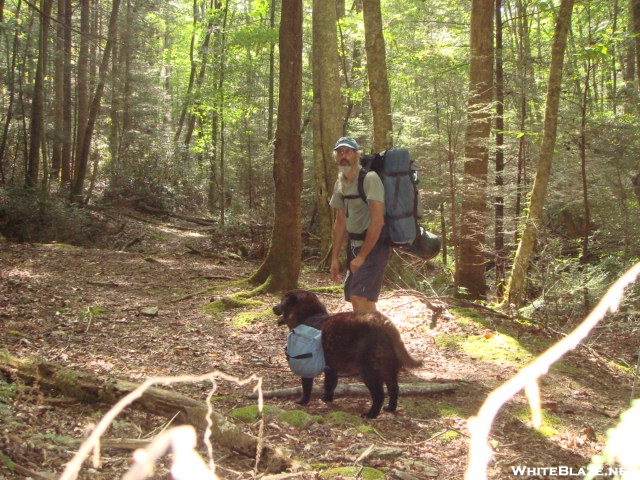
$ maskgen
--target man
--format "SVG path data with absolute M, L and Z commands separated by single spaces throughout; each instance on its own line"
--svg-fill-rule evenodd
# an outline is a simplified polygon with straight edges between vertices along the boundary
M 376 306 L 390 252 L 384 221 L 384 188 L 381 180 L 375 172 L 368 172 L 364 179 L 364 190 L 367 200 L 366 204 L 360 197 L 358 191 L 358 178 L 361 168 L 360 161 L 361 151 L 356 141 L 350 137 L 341 137 L 334 147 L 333 156 L 340 172 L 329 204 L 336 210 L 336 217 L 333 227 L 333 236 L 331 266 L 330 271 L 332 279 L 337 282 L 341 280 L 340 276 L 339 255 L 344 242 L 348 240 L 347 257 L 347 274 L 344 283 L 345 299 L 351 303 L 354 311 L 376 311 Z

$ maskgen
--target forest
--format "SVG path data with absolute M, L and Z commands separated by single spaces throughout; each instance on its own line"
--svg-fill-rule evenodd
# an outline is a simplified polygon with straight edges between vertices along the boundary
M 266 400 L 271 409 L 220 430 L 198 455 L 216 459 L 218 478 L 486 478 L 477 469 L 489 468 L 489 478 L 515 478 L 514 466 L 586 468 L 600 461 L 637 472 L 638 462 L 608 450 L 607 439 L 634 397 L 640 354 L 638 327 L 640 288 L 634 278 L 640 256 L 640 91 L 640 1 L 598 0 L 353 0 L 175 0 L 0 0 L 0 419 L 0 474 L 12 478 L 57 478 L 110 405 L 135 390 L 118 382 L 119 395 L 106 387 L 117 379 L 136 384 L 155 376 L 187 376 L 186 385 L 158 382 L 169 390 L 146 395 L 141 409 L 126 409 L 105 434 L 102 465 L 85 463 L 80 478 L 112 478 L 127 471 L 131 454 L 172 424 L 193 422 L 192 409 L 214 404 L 218 425 L 227 425 L 231 412 L 256 406 L 241 378 L 260 377 L 266 392 L 297 386 L 281 351 L 287 333 L 277 329 L 271 309 L 282 292 L 302 286 L 316 290 L 332 312 L 349 308 L 327 274 L 334 214 L 328 204 L 338 171 L 331 153 L 338 137 L 353 136 L 367 154 L 401 146 L 409 150 L 418 172 L 422 227 L 441 238 L 440 254 L 428 261 L 395 252 L 387 270 L 381 311 L 393 319 L 410 349 L 427 359 L 422 370 L 405 373 L 400 415 L 371 424 L 324 418 L 344 411 L 355 417 L 368 396 L 347 393 L 332 405 L 312 404 L 302 426 L 281 420 L 282 409 L 298 412 L 289 398 Z M 532 375 L 511 396 L 512 400 L 494 420 L 489 460 L 474 465 L 474 416 L 503 384 L 517 383 L 522 372 Z M 576 339 L 543 370 L 529 369 L 553 344 Z M 412 386 L 442 382 L 446 391 L 413 392 Z M 157 474 L 168 476 L 172 461 L 164 457 Z M 75 381 L 59 383 L 72 370 Z M 203 462 L 203 479 L 213 473 Z M 528 478 L 548 478 L 536 470 Z M 212 370 L 222 376 L 196 376 Z

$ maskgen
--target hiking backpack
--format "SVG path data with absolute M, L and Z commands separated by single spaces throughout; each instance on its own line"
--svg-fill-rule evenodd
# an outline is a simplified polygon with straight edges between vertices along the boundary
M 381 179 L 384 187 L 385 197 L 385 224 L 388 229 L 390 243 L 392 247 L 428 260 L 434 257 L 440 251 L 440 239 L 420 226 L 417 222 L 422 215 L 417 186 L 419 182 L 417 172 L 412 166 L 413 163 L 406 148 L 393 147 L 381 153 L 376 153 L 369 155 L 363 155 L 360 160 L 361 167 L 358 178 L 358 195 L 345 195 L 346 199 L 359 198 L 366 203 L 366 195 L 364 191 L 364 178 L 369 171 L 375 171 Z M 367 232 L 360 234 L 350 234 L 350 239 L 363 240 Z
M 301 324 L 289 331 L 285 353 L 290 369 L 297 375 L 303 378 L 313 378 L 319 375 L 325 369 L 325 362 L 321 339 L 322 331 L 304 324 Z

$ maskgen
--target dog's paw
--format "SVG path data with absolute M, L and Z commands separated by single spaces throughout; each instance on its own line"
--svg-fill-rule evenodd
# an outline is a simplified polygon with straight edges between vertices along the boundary
M 377 418 L 378 414 L 379 413 L 372 412 L 370 411 L 361 415 L 362 418 L 372 419 Z
M 296 400 L 295 399 L 295 403 L 301 405 L 305 405 L 309 402 L 309 398 L 303 396 Z
M 394 406 L 386 405 L 388 406 L 384 406 L 383 409 L 386 412 L 394 412 L 396 411 L 396 407 Z
M 333 395 L 328 395 L 326 394 L 321 397 L 321 399 L 322 401 L 328 403 L 333 401 Z

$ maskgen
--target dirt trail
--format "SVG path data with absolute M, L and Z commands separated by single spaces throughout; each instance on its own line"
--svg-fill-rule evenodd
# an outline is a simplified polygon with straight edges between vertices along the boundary
M 100 375 L 140 381 L 150 376 L 206 373 L 216 369 L 238 377 L 260 374 L 265 390 L 298 386 L 298 380 L 289 372 L 283 353 L 286 331 L 277 327 L 270 309 L 277 299 L 268 295 L 254 299 L 262 303 L 213 315 L 203 310 L 211 301 L 233 292 L 232 280 L 245 278 L 258 264 L 237 259 L 231 238 L 217 247 L 206 233 L 140 223 L 130 227 L 144 240 L 135 243 L 136 251 L 88 249 L 59 245 L 0 244 L 0 337 L 5 348 L 15 357 L 36 357 Z M 401 395 L 398 414 L 383 414 L 374 421 L 362 421 L 357 416 L 368 407 L 369 396 L 337 398 L 331 405 L 314 398 L 303 410 L 312 415 L 303 426 L 292 426 L 279 411 L 300 409 L 289 399 L 269 399 L 266 420 L 266 440 L 300 461 L 301 478 L 316 478 L 318 471 L 337 466 L 349 467 L 371 444 L 378 448 L 364 463 L 384 471 L 387 478 L 415 478 L 462 479 L 469 447 L 465 419 L 477 411 L 487 394 L 517 372 L 518 368 L 549 345 L 553 339 L 541 329 L 516 325 L 481 311 L 477 317 L 460 321 L 460 310 L 446 310 L 432 326 L 432 312 L 415 296 L 386 291 L 378 307 L 396 323 L 410 352 L 426 360 L 422 368 L 401 374 L 401 382 L 441 380 L 461 382 L 456 392 L 418 396 Z M 628 406 L 632 377 L 606 365 L 586 350 L 578 350 L 566 359 L 540 382 L 546 415 L 543 429 L 530 428 L 524 396 L 519 395 L 500 413 L 491 435 L 496 453 L 491 468 L 491 479 L 515 478 L 512 466 L 586 468 L 592 455 L 602 450 L 606 430 L 617 423 L 617 415 Z M 0 384 L 0 477 L 28 478 L 27 472 L 57 477 L 73 453 L 73 439 L 82 439 L 109 407 L 82 404 L 18 384 Z M 625 358 L 631 363 L 638 344 L 637 331 L 620 331 L 610 324 L 596 331 L 598 352 L 605 357 Z M 129 410 L 114 423 L 107 436 L 111 438 L 148 438 L 164 427 L 160 418 Z M 253 461 L 222 450 L 214 452 L 218 475 L 223 479 L 252 478 Z M 217 386 L 215 406 L 222 413 L 254 405 L 248 388 L 222 382 Z M 81 478 L 116 478 L 129 467 L 129 451 L 105 450 L 101 468 L 86 467 Z M 203 401 L 211 385 L 179 385 L 174 389 Z M 330 285 L 327 274 L 305 273 L 301 282 L 308 287 Z M 348 308 L 338 295 L 321 294 L 332 312 Z M 193 254 L 196 243 L 205 251 L 218 252 L 210 255 Z M 256 424 L 246 424 L 246 430 L 258 433 Z M 159 473 L 166 476 L 166 466 L 160 466 Z

